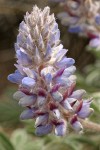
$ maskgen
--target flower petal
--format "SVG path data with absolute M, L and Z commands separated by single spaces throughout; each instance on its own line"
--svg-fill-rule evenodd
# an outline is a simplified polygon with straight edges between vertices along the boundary
M 56 92 L 52 92 L 51 94 L 54 100 L 58 102 L 61 102 L 63 99 L 63 97 L 61 93 L 57 91 Z
M 77 90 L 72 93 L 69 97 L 72 98 L 74 98 L 78 100 L 82 99 L 82 96 L 87 92 L 85 90 L 81 89 L 82 90 Z
M 64 108 L 70 112 L 74 111 L 73 110 L 73 109 L 67 99 L 63 100 L 65 101 L 61 101 L 63 102 L 61 103 Z
M 22 81 L 22 85 L 26 87 L 30 88 L 34 87 L 36 82 L 35 81 L 35 80 L 29 77 L 24 77 Z
M 55 54 L 56 61 L 60 61 L 63 57 L 63 55 L 64 57 L 67 52 L 67 50 L 66 49 L 62 49 Z
M 36 116 L 35 111 L 36 110 L 28 109 L 26 110 L 25 110 L 21 113 L 20 118 L 20 119 L 24 120 L 28 119 L 32 119 Z
M 26 95 L 26 96 L 20 99 L 19 104 L 20 105 L 23 107 L 30 106 L 30 105 L 34 105 L 36 101 L 37 97 L 36 95 L 30 95 L 32 96 L 27 95 L 29 96 Z
M 100 38 L 93 38 L 95 39 L 91 39 L 89 43 L 89 46 L 93 48 L 100 47 Z
M 50 83 L 52 80 L 52 75 L 49 73 L 48 72 L 45 76 L 45 81 L 46 79 L 47 84 L 51 84 Z
M 35 133 L 37 136 L 42 136 L 48 134 L 52 131 L 53 127 L 53 125 L 51 124 L 45 124 L 47 125 L 39 126 L 37 127 Z
M 55 126 L 55 134 L 58 136 L 64 136 L 66 133 L 66 125 L 65 121 L 63 122 L 62 122 Z
M 21 75 L 19 71 L 14 72 L 16 73 L 11 74 L 8 76 L 8 80 L 13 83 L 20 84 L 21 84 L 22 80 L 24 77 L 22 74 Z
M 77 116 L 78 115 L 74 115 L 71 119 L 70 122 L 73 129 L 77 132 L 81 131 L 82 129 L 83 131 L 83 128 L 80 122 L 78 121 Z
M 66 68 L 63 73 L 63 76 L 68 77 L 74 73 L 76 69 L 76 67 L 75 66 L 71 66 L 71 67 Z
M 64 66 L 69 67 L 75 63 L 75 60 L 71 58 L 67 58 L 65 57 L 60 61 L 56 62 L 56 66 L 60 68 L 64 67 L 66 67 Z
M 44 96 L 38 96 L 37 98 L 37 102 L 38 106 L 43 106 L 46 102 L 46 97 Z
M 85 100 L 85 102 L 84 100 L 81 108 L 80 111 L 77 112 L 77 114 L 80 118 L 84 119 L 88 117 L 89 115 L 93 113 L 94 110 L 91 108 L 90 107 L 91 101 L 89 100 Z
M 61 116 L 60 113 L 59 109 L 53 109 L 52 111 L 53 115 L 56 119 L 60 119 Z
M 43 125 L 47 124 L 49 116 L 47 112 L 46 114 L 40 115 L 36 118 L 35 125 L 35 127 L 42 125 Z
M 24 66 L 23 70 L 27 76 L 36 80 L 37 76 L 37 73 L 35 71 L 28 68 L 25 68 Z
M 44 55 L 45 59 L 45 60 L 49 60 L 51 58 L 52 50 L 50 45 L 48 43 L 46 50 L 45 57 Z
M 17 50 L 16 52 L 18 60 L 18 63 L 24 65 L 24 66 L 31 65 L 32 64 L 32 60 L 30 59 L 28 55 L 23 52 L 21 51 L 23 50 Z
M 60 77 L 55 80 L 56 82 L 56 84 L 61 84 L 61 85 L 66 87 L 66 88 L 71 86 L 72 82 L 72 81 L 67 78 L 63 77 Z
M 18 91 L 14 93 L 13 98 L 17 100 L 19 100 L 25 96 L 27 95 L 23 93 L 24 92 Z

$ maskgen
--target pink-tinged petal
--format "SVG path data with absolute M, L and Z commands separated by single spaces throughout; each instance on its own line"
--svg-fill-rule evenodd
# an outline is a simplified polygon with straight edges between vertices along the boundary
M 39 88 L 38 92 L 38 96 L 46 97 L 46 94 L 44 90 L 45 89 Z
M 47 123 L 49 118 L 49 114 L 47 113 L 45 114 L 44 114 L 37 116 L 35 123 L 35 127 L 42 125 L 48 124 Z
M 94 33 L 87 32 L 87 34 L 90 39 L 97 38 L 99 38 L 97 37 L 99 36 Z
M 77 110 L 77 114 L 80 118 L 84 119 L 88 117 L 92 114 L 94 110 L 91 108 L 90 109 L 91 100 L 85 100 L 85 102 L 84 100 L 81 108 L 78 112 Z
M 62 101 L 61 104 L 64 108 L 70 112 L 74 111 L 73 110 L 73 109 L 67 99 L 66 99 Z
M 64 121 L 60 123 L 55 126 L 55 134 L 58 136 L 64 136 L 66 133 L 66 125 L 65 121 Z
M 37 99 L 37 96 L 35 95 L 27 96 L 26 94 L 26 96 L 20 99 L 19 104 L 20 105 L 23 107 L 34 105 Z
M 27 95 L 23 93 L 24 92 L 18 91 L 14 93 L 13 98 L 17 100 L 19 100 Z
M 70 87 L 67 89 L 63 95 L 63 100 L 64 100 L 69 97 L 72 93 L 75 87 L 76 83 L 72 83 Z
M 83 101 L 82 100 L 78 101 L 78 99 L 73 105 L 73 109 L 75 113 L 77 113 L 81 110 L 83 103 Z
M 33 93 L 31 93 L 29 89 L 25 87 L 21 87 L 18 89 L 26 95 L 33 95 Z
M 83 130 L 83 128 L 80 122 L 78 121 L 77 116 L 78 115 L 75 115 L 71 118 L 70 123 L 73 129 L 77 132 L 79 132 L 79 131 Z
M 53 129 L 53 125 L 51 124 L 45 124 L 47 125 L 39 126 L 37 127 L 35 133 L 37 136 L 41 136 L 51 133 Z
M 56 102 L 50 102 L 49 105 L 49 107 L 51 111 L 58 108 L 56 104 L 54 103 Z
M 60 84 L 56 84 L 56 86 L 55 84 L 51 90 L 51 93 L 58 91 L 58 89 L 62 86 Z
M 56 75 L 55 73 L 54 78 L 60 77 L 63 73 L 65 69 L 65 68 L 66 67 L 62 68 L 56 72 Z
M 24 120 L 29 119 L 34 119 L 32 118 L 36 117 L 35 109 L 28 109 L 26 110 L 25 110 L 21 113 L 20 118 L 20 119 Z
M 52 93 L 51 94 L 53 98 L 56 102 L 61 102 L 63 99 L 63 97 L 61 93 L 57 91 Z
M 73 92 L 70 96 L 70 98 L 74 98 L 79 100 L 83 98 L 82 97 L 86 92 L 86 91 L 82 89 L 83 90 L 77 90 Z
M 73 83 L 72 83 L 70 87 L 68 89 L 68 96 L 70 96 L 75 88 L 76 84 L 75 82 Z

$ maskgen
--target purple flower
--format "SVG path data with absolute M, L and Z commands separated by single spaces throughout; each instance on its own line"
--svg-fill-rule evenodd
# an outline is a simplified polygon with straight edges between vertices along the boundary
M 75 72 L 76 68 L 74 65 L 75 61 L 74 59 L 65 57 L 67 50 L 63 48 L 63 46 L 60 42 L 60 32 L 59 30 L 53 14 L 49 15 L 50 8 L 46 7 L 43 11 L 36 6 L 34 6 L 31 14 L 27 13 L 19 28 L 19 33 L 17 37 L 17 41 L 15 45 L 17 64 L 15 64 L 17 70 L 15 73 L 8 76 L 8 80 L 19 85 L 19 89 L 14 95 L 14 97 L 19 103 L 22 107 L 27 108 L 21 113 L 20 117 L 22 120 L 29 119 L 34 119 L 35 121 L 36 135 L 40 136 L 48 134 L 54 131 L 57 136 L 62 136 L 66 134 L 67 126 L 68 121 L 74 129 L 74 130 L 79 131 L 82 129 L 82 126 L 78 120 L 79 117 L 83 119 L 87 118 L 91 113 L 90 106 L 91 102 L 86 100 L 85 101 L 81 98 L 85 94 L 85 90 L 75 90 L 74 92 L 75 86 L 75 79 L 72 74 Z
M 100 37 L 96 37 L 96 38 L 91 39 L 88 45 L 89 49 L 92 49 L 93 48 L 97 50 L 98 51 L 100 51 Z
M 61 6 L 62 6 L 64 11 L 62 12 L 61 12 L 57 15 L 59 19 L 60 19 L 62 24 L 69 27 L 68 31 L 72 33 L 78 33 L 80 35 L 84 36 L 88 36 L 90 38 L 89 34 L 90 35 L 91 33 L 94 37 L 96 34 L 96 36 L 100 34 L 99 28 L 100 22 L 100 3 L 99 1 L 87 0 L 66 0 L 64 1 L 63 1 Z
M 95 18 L 95 20 L 98 25 L 100 25 L 100 15 L 97 15 Z
M 77 27 L 71 27 L 67 30 L 71 33 L 77 33 L 82 32 L 82 30 L 80 26 L 75 26 Z

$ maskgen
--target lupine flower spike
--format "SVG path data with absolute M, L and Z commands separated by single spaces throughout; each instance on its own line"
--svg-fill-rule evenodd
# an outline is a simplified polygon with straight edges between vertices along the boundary
M 17 92 L 14 94 L 14 98 L 19 101 L 19 105 L 20 105 L 26 109 L 21 113 L 20 117 L 22 120 L 27 119 L 35 119 L 36 135 L 40 136 L 54 132 L 58 136 L 62 136 L 66 134 L 67 126 L 68 121 L 72 128 L 77 132 L 83 129 L 81 124 L 78 119 L 79 118 L 85 119 L 94 111 L 90 107 L 91 99 L 87 100 L 83 100 L 82 97 L 86 91 L 82 90 L 75 90 L 74 92 L 75 86 L 75 77 L 73 74 L 76 69 L 73 64 L 75 63 L 74 59 L 65 57 L 67 50 L 63 48 L 63 46 L 60 42 L 60 32 L 58 28 L 58 25 L 55 20 L 54 14 L 50 15 L 50 8 L 46 7 L 43 11 L 36 6 L 34 6 L 32 11 L 29 15 L 28 11 L 24 17 L 24 21 L 21 22 L 19 28 L 19 33 L 17 37 L 17 41 L 15 45 L 16 54 L 17 62 L 15 65 L 17 69 L 15 73 L 8 75 L 8 80 L 14 83 L 18 84 L 19 88 Z
M 64 9 L 64 11 L 58 14 L 58 18 L 60 19 L 62 24 L 69 27 L 68 31 L 72 33 L 77 33 L 82 36 L 85 36 L 90 38 L 90 41 L 88 47 L 90 49 L 94 49 L 98 51 L 100 50 L 100 1 L 96 0 L 67 0 L 63 1 L 59 1 L 63 3 L 61 5 Z

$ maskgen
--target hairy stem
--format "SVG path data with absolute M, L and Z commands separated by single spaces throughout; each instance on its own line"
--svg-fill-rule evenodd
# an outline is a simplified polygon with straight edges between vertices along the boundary
M 89 130 L 93 132 L 97 132 L 100 133 L 100 125 L 92 122 L 90 121 L 79 119 L 79 121 L 80 121 L 84 128 L 84 129 Z

